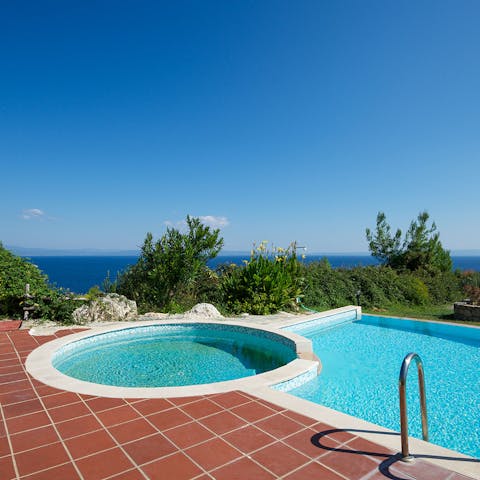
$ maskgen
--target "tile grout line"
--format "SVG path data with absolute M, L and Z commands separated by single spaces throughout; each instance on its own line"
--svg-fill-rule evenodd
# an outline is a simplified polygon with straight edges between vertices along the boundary
M 362 456 L 370 460 L 375 463 L 377 467 L 376 470 L 379 470 L 379 466 L 382 464 L 382 460 L 377 458 L 378 457 L 385 459 L 385 460 L 395 456 L 398 452 L 389 454 L 385 453 L 385 454 L 374 455 L 365 451 L 364 455 Z M 341 446 L 346 445 L 348 448 L 350 443 L 357 439 L 361 439 L 363 438 L 355 435 L 354 438 L 351 439 L 343 443 Z
M 72 462 L 68 461 L 66 462 L 49 467 L 24 475 L 18 478 L 24 479 L 28 479 L 28 478 L 38 474 L 40 473 L 47 472 L 54 469 L 58 467 L 61 467 L 66 465 L 70 465 L 71 463 Z
M 8 375 L 11 375 L 20 374 L 24 372 L 20 369 L 18 369 L 18 371 L 3 373 L 2 374 L 2 369 L 11 368 L 13 368 L 10 366 L 6 366 L 4 367 L 0 367 L 0 380 L 4 377 Z M 7 381 L 6 383 L 8 383 Z
M 117 440 L 109 430 L 109 429 L 101 420 L 97 415 L 97 413 L 89 406 L 87 401 L 82 397 L 80 397 L 85 406 L 89 409 L 91 413 L 94 417 L 100 424 L 105 431 L 114 442 L 117 446 L 122 452 L 129 460 L 132 464 L 135 470 L 139 471 L 143 477 L 147 480 L 149 480 L 146 475 L 137 463 L 128 453 Z M 104 411 L 122 407 L 125 405 L 121 405 L 111 409 L 107 409 Z M 99 452 L 95 452 L 95 453 L 88 456 L 93 456 Z M 127 401 L 126 404 L 132 408 L 132 407 Z M 120 425 L 127 422 L 122 422 L 117 425 Z M 126 471 L 132 470 L 131 468 Z M 97 398 L 102 398 L 101 396 Z M 114 474 L 118 475 L 119 473 Z M 122 399 L 124 401 L 126 400 Z
M 323 467 L 328 469 L 332 471 L 338 475 L 341 476 L 347 480 L 349 480 L 349 478 L 322 462 L 321 459 L 329 453 L 336 451 L 332 449 L 332 451 L 320 457 L 317 457 L 316 461 L 322 465 Z M 379 470 L 378 466 L 382 463 L 377 461 L 369 455 L 362 455 L 363 458 L 367 458 L 375 462 L 375 468 L 371 471 L 365 474 L 364 476 L 371 476 Z M 340 448 L 345 446 L 348 447 L 348 444 L 356 439 L 362 438 L 357 436 L 352 435 L 353 438 L 340 443 L 336 448 Z M 356 450 L 352 450 L 353 453 Z M 363 476 L 362 479 L 363 480 Z
M 61 443 L 66 442 L 73 439 L 76 439 L 82 436 L 87 435 L 90 433 L 95 433 L 103 430 L 102 429 L 98 429 L 93 431 L 63 440 L 62 438 L 54 442 L 43 444 L 35 447 L 17 451 L 16 453 L 18 454 L 22 453 L 31 452 L 47 446 L 56 444 L 57 443 Z M 45 425 L 38 427 L 13 434 L 12 436 L 16 435 L 35 431 L 49 426 L 50 425 Z M 80 458 L 84 458 L 91 455 L 87 455 Z M 75 418 L 81 418 L 80 416 Z M 104 451 L 109 449 L 105 449 Z
M 232 412 L 230 408 L 226 408 L 215 402 L 218 405 L 225 411 L 228 411 L 247 424 L 222 434 L 223 436 L 240 430 L 249 426 L 252 426 L 258 429 L 272 438 L 273 441 L 259 448 L 248 453 L 244 453 L 237 447 L 226 439 L 211 430 L 207 425 L 200 424 L 205 428 L 213 433 L 215 437 L 216 437 L 223 441 L 236 450 L 241 454 L 241 457 L 231 460 L 208 471 L 210 472 L 214 472 L 243 458 L 247 458 L 259 466 L 264 470 L 271 474 L 277 479 L 280 477 L 251 457 L 251 455 L 262 449 L 272 445 L 278 440 L 267 432 L 254 425 L 246 419 Z M 193 419 L 198 423 L 203 419 L 210 417 L 221 412 L 216 412 L 216 413 L 202 417 L 199 419 Z M 256 400 L 249 399 L 249 402 L 246 402 L 231 408 L 253 402 L 258 403 Z M 267 417 L 262 418 L 262 420 L 271 417 L 279 412 L 274 412 L 274 414 Z M 208 440 L 195 444 L 198 445 L 208 442 Z M 187 412 L 181 411 L 192 418 Z M 181 451 L 186 455 L 187 455 L 183 450 Z M 261 421 L 259 419 L 255 421 Z M 187 448 L 194 447 L 192 446 Z
M 351 480 L 341 473 L 335 470 L 331 467 L 321 462 L 321 458 L 335 450 L 325 452 L 315 457 L 313 457 L 299 450 L 293 446 L 288 444 L 284 440 L 299 433 L 299 431 L 289 435 L 278 441 L 291 448 L 295 451 L 304 455 L 308 455 L 311 460 L 302 465 L 283 475 L 281 479 L 313 463 L 316 463 L 338 475 L 346 480 Z M 361 438 L 353 436 L 355 437 L 344 442 L 340 443 L 334 448 L 339 448 L 347 444 L 356 438 Z M 300 432 L 311 428 L 306 426 L 305 429 L 300 431 Z M 371 472 L 367 475 L 370 475 L 375 472 Z
M 118 478 L 119 475 L 123 475 L 122 476 L 126 473 L 133 472 L 140 472 L 143 476 L 143 472 L 142 472 L 140 467 L 139 466 L 135 466 L 135 467 L 110 475 L 107 477 L 103 477 L 102 480 L 108 480 Z
M 264 420 L 271 418 L 277 414 L 280 414 L 281 412 L 273 411 L 272 409 L 272 414 L 255 420 L 253 422 L 241 416 L 232 410 L 237 407 L 246 405 L 248 403 L 254 403 L 259 404 L 254 400 L 249 400 L 249 402 L 246 402 L 240 405 L 236 405 L 232 407 L 227 408 L 215 402 L 218 405 L 225 411 L 227 411 L 235 416 L 239 419 L 247 423 L 248 425 L 255 426 L 254 423 L 259 421 Z M 208 418 L 220 412 L 218 412 L 211 414 L 201 418 L 201 419 Z M 239 430 L 235 429 L 231 431 Z M 286 410 L 282 410 L 282 413 L 284 411 Z M 238 428 L 243 428 L 242 426 Z M 262 404 L 262 406 L 266 406 Z M 265 407 L 268 408 L 270 407 Z M 183 412 L 186 413 L 188 412 Z
M 298 431 L 286 436 L 281 439 L 278 439 L 278 443 L 280 443 L 290 448 L 296 452 L 304 456 L 308 459 L 306 462 L 299 466 L 282 475 L 277 476 L 279 480 L 313 463 L 318 463 L 319 458 L 324 455 L 321 455 L 314 457 L 299 450 L 293 446 L 288 444 L 284 440 L 308 429 L 310 427 L 305 427 Z M 346 480 L 351 480 L 346 477 L 328 467 L 327 468 L 336 474 L 341 476 Z M 264 448 L 268 448 L 271 444 L 265 446 L 250 453 L 249 455 L 256 453 Z M 322 466 L 327 467 L 323 463 Z M 267 468 L 266 467 L 262 465 L 263 468 Z
M 50 421 L 53 428 L 59 439 L 59 440 L 68 456 L 74 468 L 78 474 L 80 479 L 85 480 L 74 460 L 61 435 L 57 428 L 56 423 L 50 415 L 49 411 L 43 402 L 42 397 L 38 393 L 35 386 L 32 381 L 31 376 L 26 372 L 25 365 L 18 354 L 18 358 L 27 376 L 27 379 L 31 385 L 46 414 Z M 9 335 L 8 337 L 14 346 L 15 346 L 13 341 L 11 339 Z
M 28 380 L 26 377 L 25 379 L 10 381 L 12 382 L 3 382 L 2 385 L 10 385 L 16 383 L 22 382 Z M 22 390 L 24 390 L 23 388 Z
M 204 468 L 186 453 L 183 448 L 180 448 L 174 441 L 169 438 L 150 421 L 147 416 L 143 415 L 140 411 L 135 408 L 134 405 L 129 403 L 130 407 L 134 409 L 142 418 L 168 441 L 178 450 L 161 458 L 165 458 L 173 455 L 179 452 L 186 456 L 190 461 L 200 468 L 203 473 L 198 475 L 208 474 L 208 471 Z M 178 425 L 169 429 L 165 430 L 165 431 L 174 429 L 192 422 L 186 422 L 188 423 Z M 149 462 L 147 462 L 141 465 L 148 465 L 160 459 L 156 459 Z M 190 417 L 193 421 L 197 421 L 187 413 L 182 410 L 180 411 Z M 174 404 L 167 399 L 169 398 L 165 398 L 167 402 Z M 197 445 L 205 442 L 199 442 Z M 176 409 L 180 407 L 175 406 Z M 171 410 L 167 409 L 163 411 Z M 153 416 L 156 413 L 152 413 Z M 213 431 L 214 435 L 216 435 Z
M 61 405 L 56 405 L 52 407 L 46 406 L 47 405 L 44 406 L 50 410 L 53 410 L 80 403 L 79 401 L 75 402 L 72 402 Z M 41 412 L 43 410 L 36 410 L 38 411 L 34 411 L 14 416 L 8 418 L 10 419 L 15 419 L 30 415 Z M 33 399 L 24 400 L 19 402 L 11 403 L 4 405 L 9 407 L 14 406 L 21 405 L 21 404 L 34 401 L 34 397 Z M 41 396 L 37 396 L 37 400 L 39 397 L 44 398 Z M 74 417 L 71 419 L 76 418 L 80 418 L 81 416 L 79 417 Z M 35 388 L 32 389 L 34 390 L 36 394 L 36 392 Z M 44 396 L 47 397 L 49 396 Z M 62 422 L 57 422 L 60 423 Z
M 0 405 L 0 409 L 1 419 L 4 425 L 7 440 L 10 450 L 10 454 L 16 478 L 20 478 L 18 469 L 11 441 L 10 435 L 8 430 L 8 426 L 6 420 L 1 402 Z
M 310 461 L 292 470 L 281 476 L 278 480 L 282 480 L 287 477 L 300 470 L 314 463 L 319 464 L 319 462 L 315 459 L 311 459 Z M 339 472 L 323 464 L 321 464 L 321 466 L 330 471 L 339 477 L 340 477 L 346 480 L 351 480 L 350 478 L 345 476 Z M 410 480 L 408 479 L 403 479 L 406 480 Z
M 402 480 L 416 480 L 417 476 L 412 473 L 412 474 L 405 472 L 401 472 L 402 478 Z M 374 476 L 379 470 L 377 468 L 376 470 L 365 474 L 360 480 L 368 480 Z M 394 473 L 390 473 L 389 469 L 388 471 L 389 475 L 396 477 L 394 478 L 400 478 Z M 381 472 L 383 476 L 383 474 L 381 471 L 380 474 Z M 446 480 L 448 479 L 443 479 Z
M 230 446 L 241 453 L 243 458 L 247 458 L 249 459 L 258 465 L 263 469 L 274 475 L 276 478 L 280 478 L 278 475 L 271 471 L 269 469 L 252 458 L 251 455 L 259 451 L 272 445 L 277 441 L 291 448 L 295 451 L 311 459 L 298 468 L 309 464 L 316 461 L 319 457 L 312 458 L 294 447 L 283 442 L 283 439 L 279 440 L 265 430 L 231 410 L 234 408 L 251 403 L 259 404 L 266 408 L 270 408 L 254 398 L 248 398 L 246 402 L 230 407 L 225 407 L 213 400 L 209 399 L 211 401 L 222 408 L 224 413 L 226 410 L 247 424 L 223 433 L 220 435 L 215 432 L 201 422 L 202 420 L 223 412 L 217 412 L 205 416 L 200 419 L 193 418 L 188 412 L 181 410 L 196 422 L 214 434 L 214 436 L 225 442 Z M 248 453 L 244 453 L 222 436 L 238 431 L 248 426 L 252 426 L 258 429 L 264 433 L 272 437 L 273 441 L 259 448 Z M 273 414 L 254 420 L 257 422 L 271 418 L 276 415 L 289 411 L 290 410 L 282 408 L 282 410 L 278 411 L 272 410 Z M 298 424 L 301 429 L 285 437 L 284 439 L 310 428 L 297 421 L 288 417 L 286 417 Z M 209 471 L 213 472 L 240 459 L 238 458 L 214 468 Z M 206 443 L 212 439 L 209 439 L 188 447 L 189 448 Z M 168 429 L 169 431 L 181 425 Z M 186 403 L 185 405 L 193 403 L 196 401 Z M 296 469 L 295 469 L 288 473 L 293 473 Z M 182 405 L 177 408 L 181 409 Z M 186 453 L 182 450 L 185 455 Z
M 321 458 L 331 452 L 328 451 L 324 452 L 315 457 L 311 456 L 289 444 L 283 441 L 301 432 L 312 428 L 315 424 L 307 426 L 291 417 L 284 415 L 288 419 L 293 421 L 303 428 L 291 434 L 287 435 L 281 439 L 277 439 L 277 441 L 310 459 L 311 460 L 282 476 L 288 475 L 296 471 L 313 462 L 320 463 L 324 467 L 339 475 L 347 480 L 350 480 L 339 472 L 326 465 L 321 462 Z M 291 410 L 284 408 L 280 411 L 277 411 L 269 416 L 254 421 L 259 422 L 272 417 L 277 414 L 281 415 Z M 357 438 L 361 438 L 351 434 L 352 438 L 344 442 L 339 443 L 338 447 L 345 445 Z M 247 422 L 251 425 L 254 426 L 263 432 L 270 435 L 269 432 L 263 429 L 255 423 Z M 269 444 L 249 453 L 249 455 L 256 453 L 264 448 L 267 448 L 273 444 Z M 373 458 L 369 455 L 364 456 L 374 461 L 378 467 L 379 463 L 375 458 Z M 235 415 L 238 416 L 235 412 L 230 412 Z M 256 401 L 264 406 L 262 402 Z M 267 467 L 262 465 L 263 469 Z M 231 432 L 238 430 L 240 429 L 236 429 Z M 261 397 L 258 398 L 262 401 Z M 317 420 L 316 423 L 320 423 Z M 239 417 L 244 420 L 242 417 Z
M 48 427 L 50 425 L 41 425 L 36 427 L 30 428 L 11 434 L 13 436 L 24 433 L 33 432 L 42 428 Z M 63 420 L 59 422 L 56 422 L 56 424 L 62 424 L 74 420 L 80 419 L 88 416 L 90 414 L 85 414 L 87 415 L 82 415 L 77 417 L 73 417 L 69 419 Z M 35 415 L 44 412 L 39 411 L 28 414 L 22 416 L 12 417 L 14 419 L 20 418 L 24 416 Z M 79 434 L 81 435 L 76 435 L 67 439 L 68 441 L 72 438 L 76 438 L 86 434 Z M 22 451 L 22 452 L 35 449 L 40 447 L 35 447 Z M 102 430 L 102 427 L 91 432 L 86 433 L 92 433 L 97 431 Z
M 187 425 L 194 422 L 206 429 L 213 434 L 212 438 L 199 442 L 193 445 L 188 446 L 187 449 L 201 445 L 210 441 L 214 438 L 217 438 L 236 450 L 241 454 L 241 456 L 207 471 L 207 470 L 195 461 L 185 450 L 179 446 L 171 439 L 167 438 L 170 442 L 174 444 L 178 450 L 210 476 L 211 476 L 209 472 L 212 472 L 246 457 L 256 463 L 262 468 L 273 474 L 272 472 L 262 465 L 250 458 L 250 455 L 243 452 L 207 426 L 202 424 L 201 420 L 215 415 L 221 413 L 228 411 L 247 424 L 243 426 L 224 433 L 222 435 L 228 434 L 246 427 L 247 426 L 253 426 L 249 421 L 230 411 L 230 408 L 225 407 L 215 401 L 216 405 L 222 408 L 222 412 L 215 412 L 209 415 L 207 415 L 198 419 L 194 417 L 186 411 L 184 411 L 181 407 L 185 405 L 189 405 L 204 399 L 211 400 L 206 396 L 202 396 L 198 399 L 192 400 L 192 402 L 187 402 L 176 407 L 183 413 L 189 417 L 190 417 L 193 422 L 188 422 L 180 424 L 165 430 L 166 431 L 173 430 L 176 428 Z M 156 430 L 164 436 L 163 431 L 161 431 L 144 416 L 143 418 L 149 422 Z M 237 406 L 244 405 L 253 401 L 252 399 L 248 399 L 247 401 L 239 405 L 235 405 L 233 408 Z M 145 465 L 155 462 L 154 461 L 143 464 Z M 165 456 L 165 458 L 174 454 L 174 453 Z M 275 478 L 279 476 L 274 474 Z
M 285 442 L 285 440 L 307 430 L 311 430 L 311 426 L 307 427 L 303 426 L 304 428 L 286 436 L 278 440 L 278 442 L 307 457 L 310 460 L 305 462 L 305 463 L 283 475 L 279 478 L 282 478 L 293 473 L 298 470 L 312 463 L 321 463 L 320 458 L 331 452 L 318 453 L 320 454 L 314 457 L 308 454 Z M 327 466 L 323 464 L 321 465 L 347 480 L 350 480 L 340 473 Z M 348 442 L 344 442 L 340 444 L 337 446 L 340 447 Z M 262 449 L 257 449 L 253 454 L 257 452 Z M 352 439 L 348 440 L 351 441 Z

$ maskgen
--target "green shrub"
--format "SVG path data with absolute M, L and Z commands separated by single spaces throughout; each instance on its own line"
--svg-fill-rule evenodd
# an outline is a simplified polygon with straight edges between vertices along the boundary
M 89 302 L 90 301 L 95 300 L 100 297 L 104 295 L 104 292 L 100 289 L 98 285 L 93 285 L 86 294 L 85 296 Z
M 305 292 L 303 300 L 304 304 L 312 308 L 323 309 L 340 307 L 354 302 L 356 290 L 347 273 L 343 270 L 335 270 L 331 268 L 329 261 L 325 258 L 317 262 L 312 262 L 304 267 L 305 285 Z
M 64 290 L 52 290 L 47 295 L 36 299 L 35 303 L 34 318 L 39 318 L 45 320 L 49 320 L 64 324 L 68 324 L 72 323 L 72 312 L 83 303 L 83 300 L 79 300 L 73 295 L 63 291 Z
M 198 218 L 187 216 L 186 223 L 188 230 L 185 234 L 174 228 L 168 228 L 166 233 L 158 240 L 154 241 L 151 233 L 147 234 L 137 263 L 118 276 L 115 283 L 105 282 L 109 290 L 116 288 L 116 292 L 136 301 L 140 311 L 144 312 L 148 310 L 176 312 L 197 303 L 199 298 L 207 298 L 211 293 L 211 285 L 215 283 L 215 279 L 208 273 L 206 265 L 207 261 L 217 256 L 223 244 L 223 240 L 219 235 L 219 229 L 212 230 L 207 226 L 203 225 Z
M 357 267 L 347 271 L 356 290 L 360 290 L 360 299 L 362 305 L 373 307 L 378 307 L 391 301 L 391 298 L 398 296 L 398 288 L 394 280 L 389 282 L 384 277 L 391 277 L 389 268 L 365 267 Z
M 458 274 L 453 272 L 441 272 L 431 273 L 427 271 L 419 271 L 417 275 L 425 284 L 428 289 L 431 302 L 435 304 L 443 304 L 460 300 L 462 296 L 462 290 L 460 278 Z
M 36 266 L 24 259 L 9 252 L 0 244 L 0 315 L 18 318 L 23 318 L 23 307 L 28 304 L 34 307 L 30 314 L 30 318 L 50 320 L 63 323 L 69 323 L 74 309 L 79 306 L 79 302 L 75 300 L 73 296 L 67 294 L 62 290 L 49 286 L 48 279 Z M 25 284 L 30 284 L 30 299 L 25 298 Z
M 22 258 L 13 254 L 2 246 L 0 242 L 0 315 L 20 318 L 24 315 L 21 303 L 24 301 L 25 287 L 26 283 L 30 285 L 30 294 L 36 297 L 42 297 L 48 295 L 51 291 L 48 285 L 48 278 L 34 265 Z
M 357 267 L 348 269 L 332 269 L 326 259 L 305 266 L 305 291 L 304 302 L 306 306 L 313 308 L 335 308 L 349 304 L 356 303 L 356 293 L 360 291 L 360 302 L 362 306 L 369 308 L 380 308 L 392 305 L 416 305 L 443 304 L 458 299 L 460 292 L 459 276 L 451 272 L 438 272 L 434 274 L 424 271 L 410 272 L 406 271 L 400 272 L 390 267 L 382 266 Z M 468 278 L 463 280 L 468 283 Z
M 245 261 L 245 266 L 233 266 L 223 272 L 221 280 L 221 288 L 224 308 L 232 313 L 271 314 L 283 309 L 292 309 L 296 308 L 298 298 L 302 296 L 302 288 L 303 282 L 301 266 L 296 254 L 296 245 L 292 244 L 286 250 L 281 248 L 273 249 L 273 253 L 268 251 L 266 242 L 262 242 L 259 247 L 253 250 L 249 261 Z
M 431 300 L 428 288 L 422 280 L 412 275 L 405 275 L 399 275 L 399 284 L 402 290 L 404 301 L 400 302 L 400 299 L 394 303 L 403 303 L 417 305 L 426 305 L 431 303 Z

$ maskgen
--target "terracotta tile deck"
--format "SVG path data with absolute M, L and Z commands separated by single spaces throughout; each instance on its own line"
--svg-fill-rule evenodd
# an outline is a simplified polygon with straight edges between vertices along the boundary
M 0 322 L 0 332 L 13 331 L 19 329 L 23 321 L 19 320 L 3 320 L 1 321 Z
M 37 346 L 56 337 L 33 337 L 23 330 L 0 333 L 0 480 L 19 479 L 39 480 L 102 479 L 130 480 L 141 479 L 226 479 L 274 479 L 373 480 L 380 479 L 457 480 L 470 478 L 441 468 L 419 459 L 412 465 L 399 462 L 396 453 L 345 431 L 335 430 L 330 426 L 238 391 L 210 396 L 164 399 L 117 399 L 94 397 L 58 390 L 42 384 L 29 376 L 24 369 L 25 357 Z M 75 332 L 59 332 L 59 336 Z

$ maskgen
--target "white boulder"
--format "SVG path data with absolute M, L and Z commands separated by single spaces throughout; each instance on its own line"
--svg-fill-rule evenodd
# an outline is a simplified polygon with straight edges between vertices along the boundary
M 221 314 L 216 308 L 216 307 L 211 304 L 207 303 L 200 303 L 196 305 L 191 309 L 183 314 L 187 317 L 190 317 L 203 319 L 207 319 L 224 318 Z
M 91 301 L 75 310 L 72 315 L 73 323 L 83 325 L 93 322 L 110 322 L 135 320 L 137 313 L 137 307 L 136 302 L 128 299 L 124 296 L 116 294 L 109 294 Z

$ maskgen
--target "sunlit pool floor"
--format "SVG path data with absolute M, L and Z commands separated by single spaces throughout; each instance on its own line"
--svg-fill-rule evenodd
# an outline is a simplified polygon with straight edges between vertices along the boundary
M 457 480 L 470 478 L 436 466 L 419 459 L 412 465 L 400 463 L 395 452 L 365 440 L 347 431 L 334 430 L 331 426 L 239 391 L 213 395 L 171 399 L 116 399 L 88 396 L 55 389 L 37 381 L 27 374 L 24 367 L 25 358 L 38 345 L 75 331 L 66 330 L 51 336 L 31 337 L 26 330 L 0 333 L 0 476 L 3 480 L 19 479 L 39 480 L 44 479 L 189 479 L 281 479 L 290 480 L 310 478 L 363 480 L 393 478 L 416 479 Z

